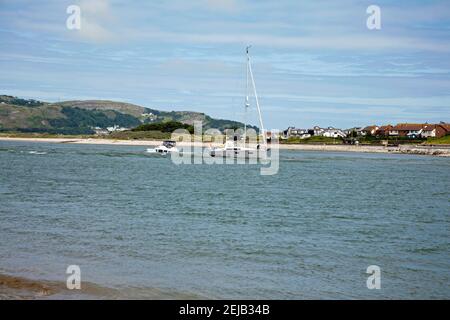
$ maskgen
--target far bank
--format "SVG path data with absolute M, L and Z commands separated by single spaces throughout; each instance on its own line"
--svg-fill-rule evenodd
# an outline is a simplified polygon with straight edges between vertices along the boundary
M 279 149 L 286 150 L 315 151 L 350 152 L 377 153 L 407 154 L 428 155 L 446 157 L 450 157 L 450 145 L 410 145 L 388 146 L 354 145 L 346 145 L 338 144 L 334 145 L 318 144 L 279 144 Z M 148 146 L 155 146 L 161 144 L 161 141 L 155 140 L 123 140 L 115 139 L 93 138 L 45 138 L 23 137 L 0 137 L 0 141 L 17 141 L 36 142 L 59 143 L 88 144 L 119 145 Z M 209 147 L 211 143 L 193 143 L 194 146 Z M 187 146 L 188 142 L 179 142 L 178 145 L 183 146 Z

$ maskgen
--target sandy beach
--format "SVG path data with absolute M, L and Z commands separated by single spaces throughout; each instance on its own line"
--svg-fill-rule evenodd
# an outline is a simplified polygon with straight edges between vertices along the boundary
M 382 146 L 356 145 L 324 145 L 302 144 L 279 144 L 279 149 L 286 150 L 315 151 L 348 152 L 379 153 L 407 154 L 428 155 L 444 157 L 450 157 L 450 146 L 443 145 L 439 146 L 418 145 Z M 117 145 L 132 146 L 158 146 L 162 141 L 154 140 L 124 140 L 93 138 L 35 138 L 29 137 L 25 138 L 13 137 L 0 137 L 0 141 L 12 141 L 35 142 L 58 143 L 87 144 Z M 193 142 L 193 146 L 209 147 L 210 143 Z M 178 146 L 188 146 L 188 142 L 179 142 Z

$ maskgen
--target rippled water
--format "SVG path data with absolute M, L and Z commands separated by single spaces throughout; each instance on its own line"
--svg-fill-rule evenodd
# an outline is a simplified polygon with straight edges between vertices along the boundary
M 170 159 L 150 157 L 144 153 L 145 147 L 0 142 L 0 272 L 37 279 L 65 281 L 67 265 L 78 264 L 82 271 L 82 280 L 102 286 L 121 290 L 126 297 L 155 297 L 154 290 L 161 290 L 161 297 L 254 298 L 304 299 L 321 298 L 450 298 L 450 158 L 400 155 L 281 151 L 280 171 L 276 176 L 260 176 L 258 165 L 173 165 Z M 368 290 L 366 269 L 370 264 L 381 267 L 381 290 Z

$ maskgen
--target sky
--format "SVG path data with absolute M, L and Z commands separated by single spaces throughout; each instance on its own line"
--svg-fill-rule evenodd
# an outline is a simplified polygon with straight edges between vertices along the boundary
M 52 102 L 77 99 L 101 99 L 122 101 L 163 110 L 184 110 L 204 112 L 214 117 L 242 121 L 244 117 L 245 75 L 245 47 L 250 43 L 253 70 L 265 126 L 270 129 L 283 129 L 289 126 L 307 128 L 315 125 L 347 128 L 372 124 L 393 124 L 401 122 L 450 122 L 450 1 L 378 0 L 305 1 L 301 0 L 192 0 L 152 1 L 114 0 L 50 0 L 46 1 L 0 0 L 0 93 Z M 69 5 L 78 5 L 81 10 L 81 26 L 79 30 L 67 28 L 66 22 L 70 15 L 66 11 Z M 370 30 L 365 23 L 370 15 L 366 11 L 371 4 L 380 7 L 381 29 Z M 250 123 L 257 124 L 255 105 L 253 100 L 246 118 Z

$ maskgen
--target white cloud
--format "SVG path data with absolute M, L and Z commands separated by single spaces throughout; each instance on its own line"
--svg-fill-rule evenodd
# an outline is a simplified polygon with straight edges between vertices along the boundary
M 450 96 L 411 97 L 376 98 L 367 97 L 363 98 L 357 97 L 337 97 L 315 96 L 309 96 L 290 94 L 266 94 L 263 98 L 271 99 L 275 99 L 283 101 L 289 101 L 323 103 L 329 103 L 353 105 L 380 106 L 388 106 L 395 107 L 404 106 L 409 108 L 414 107 L 425 108 L 446 107 L 450 110 Z
M 81 29 L 77 32 L 76 36 L 84 40 L 95 42 L 108 42 L 116 39 L 111 31 L 96 22 L 92 22 L 92 21 L 82 17 L 81 21 L 81 25 L 82 25 Z
M 115 18 L 111 8 L 110 2 L 107 0 L 82 0 L 79 4 L 81 11 L 81 29 L 75 33 L 76 37 L 93 42 L 108 42 L 117 40 L 116 34 L 112 30 L 114 27 Z

